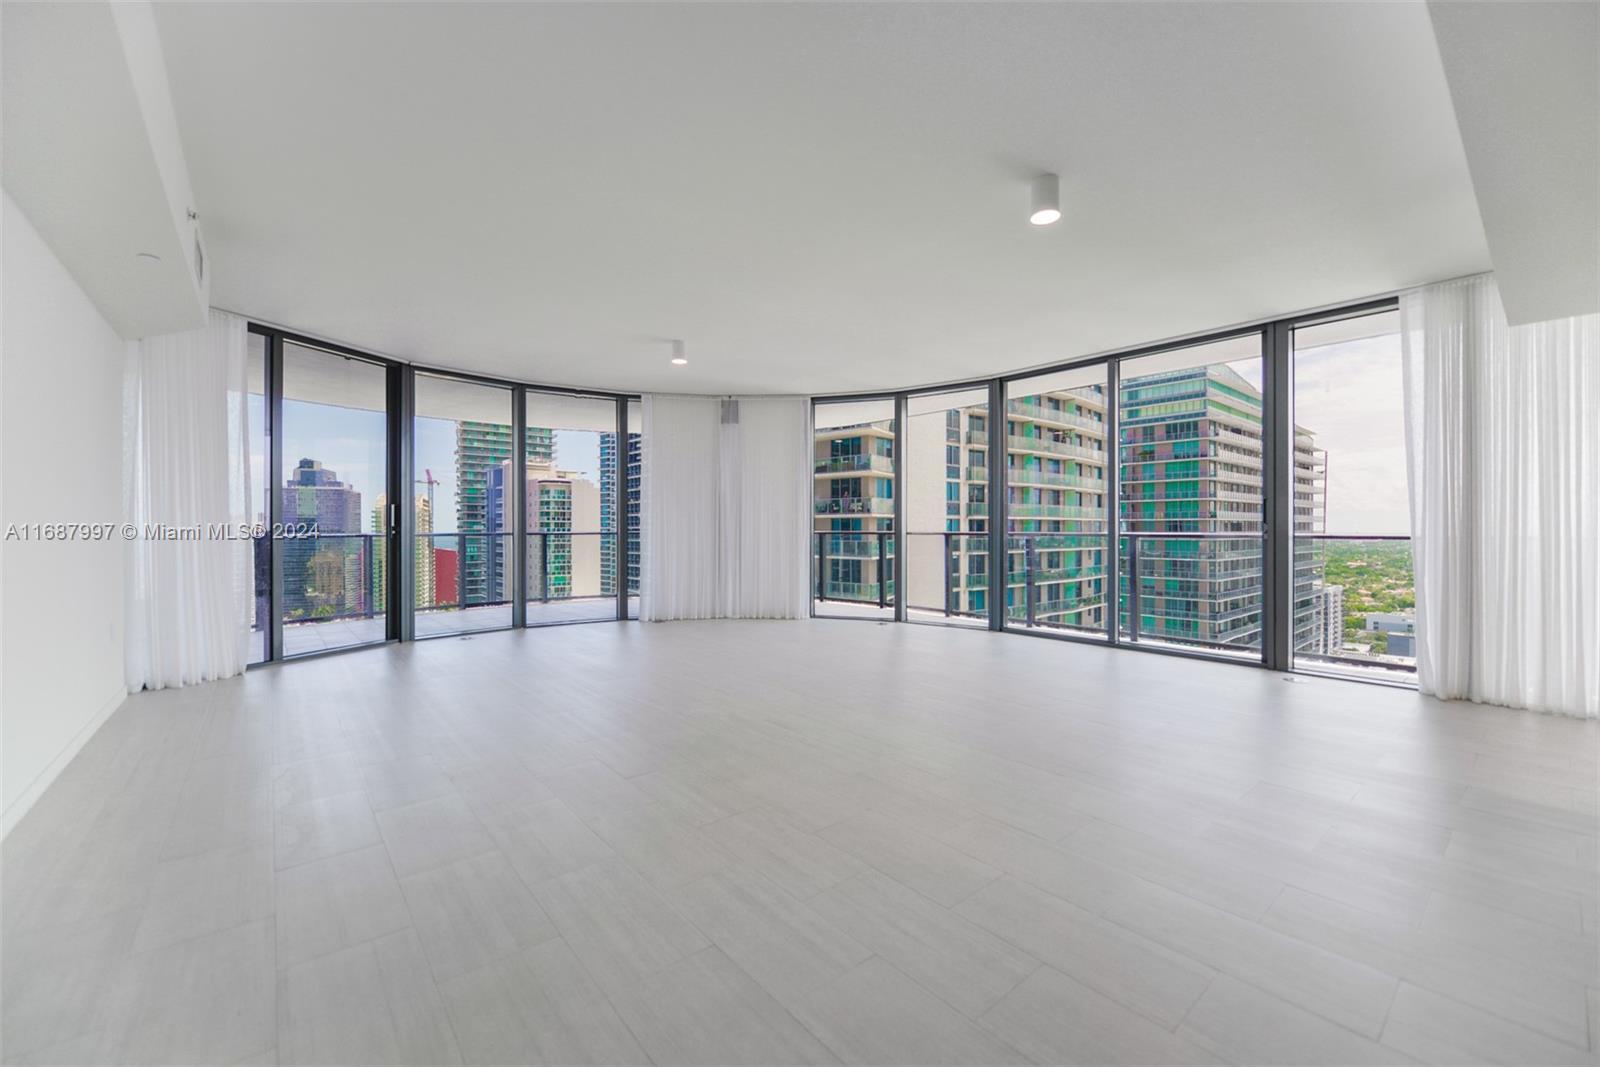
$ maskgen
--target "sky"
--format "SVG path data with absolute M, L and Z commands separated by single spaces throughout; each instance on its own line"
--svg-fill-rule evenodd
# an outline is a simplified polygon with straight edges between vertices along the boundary
M 1298 351 L 1295 360 L 1295 417 L 1298 425 L 1315 433 L 1318 446 L 1328 452 L 1327 532 L 1333 534 L 1409 534 L 1400 341 L 1396 333 Z

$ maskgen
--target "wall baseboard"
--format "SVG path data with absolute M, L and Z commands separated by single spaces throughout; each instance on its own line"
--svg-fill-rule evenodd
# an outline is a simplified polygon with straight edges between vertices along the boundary
M 130 694 L 120 685 L 117 692 L 106 700 L 67 744 L 35 778 L 18 798 L 5 808 L 0 820 L 0 838 L 7 836 L 98 730 L 124 702 Z

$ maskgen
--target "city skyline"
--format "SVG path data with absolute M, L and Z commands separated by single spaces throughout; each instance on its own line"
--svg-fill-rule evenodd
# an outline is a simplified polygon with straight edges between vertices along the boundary
M 283 461 L 286 478 L 301 458 L 313 459 L 333 470 L 367 502 L 385 493 L 387 464 L 381 447 L 374 453 L 374 442 L 382 443 L 385 417 L 378 411 L 285 398 L 284 421 L 289 430 Z M 434 526 L 439 533 L 457 532 L 460 520 L 457 499 L 455 428 L 459 420 L 418 416 L 414 421 L 414 475 L 420 481 L 425 470 L 431 470 L 436 481 Z M 581 475 L 598 486 L 601 479 L 600 434 L 595 431 L 552 429 L 555 466 Z M 253 507 L 256 519 L 263 519 L 267 463 L 264 434 L 251 432 L 250 443 Z M 260 393 L 251 393 L 249 416 L 253 428 L 264 421 L 264 404 Z M 377 432 L 373 435 L 351 432 L 353 421 L 370 421 Z M 313 454 L 292 454 L 296 441 L 315 442 Z M 362 532 L 373 533 L 371 508 L 363 508 Z M 418 484 L 417 494 L 426 493 L 426 486 Z

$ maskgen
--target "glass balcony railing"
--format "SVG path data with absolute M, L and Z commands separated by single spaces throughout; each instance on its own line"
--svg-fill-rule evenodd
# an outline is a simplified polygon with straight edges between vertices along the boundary
M 1068 412 L 1030 401 L 1013 399 L 1006 402 L 1007 412 L 1030 420 L 1061 425 L 1070 425 L 1101 436 L 1106 433 L 1106 425 L 1103 419 L 1096 419 L 1089 416 Z
M 1040 533 L 1011 533 L 1007 537 L 1005 605 L 1007 624 L 1021 628 L 1056 630 L 1097 637 L 1106 636 L 1109 543 L 1103 509 L 1068 509 L 1082 514 L 1072 519 L 1070 529 Z
M 1124 531 L 1120 538 L 1121 570 L 1117 582 L 1119 639 L 1126 642 L 1200 649 L 1255 660 L 1261 659 L 1264 588 L 1260 577 L 1265 546 L 1259 523 L 1249 523 L 1250 529 L 1235 531 Z
M 283 646 L 285 657 L 384 641 L 387 634 L 389 535 L 354 533 L 276 539 L 273 543 L 282 560 Z M 419 637 L 510 627 L 515 584 L 514 535 L 458 532 L 415 534 L 411 565 L 414 633 Z M 633 532 L 622 545 L 628 558 L 616 559 L 620 538 L 613 532 L 538 531 L 527 535 L 525 608 L 527 624 L 615 618 L 618 575 L 632 593 L 638 589 L 638 534 Z M 256 609 L 252 630 L 263 643 L 269 622 L 270 556 L 266 537 L 255 541 Z
M 892 531 L 825 531 L 815 533 L 812 540 L 813 594 L 818 602 L 832 601 L 888 609 L 894 605 L 894 576 L 896 539 Z
M 273 546 L 281 561 L 283 645 L 285 657 L 385 641 L 388 586 L 386 535 L 366 533 L 324 533 L 312 536 L 274 539 Z M 259 574 L 268 567 L 265 538 L 257 540 L 257 569 Z
M 1294 656 L 1296 668 L 1367 677 L 1382 677 L 1410 681 L 1416 671 L 1415 597 L 1414 561 L 1410 537 L 1401 535 L 1358 536 L 1296 533 L 1295 542 L 1295 597 Z
M 1265 537 L 1258 521 L 1238 520 L 1239 529 L 1183 530 L 1186 525 L 1219 525 L 1215 520 L 1162 520 L 1163 529 L 1125 530 L 1117 535 L 1120 573 L 1111 573 L 1111 537 L 1101 513 L 1082 508 L 1094 517 L 1062 519 L 1065 529 L 1008 534 L 1003 586 L 996 588 L 987 532 L 825 532 L 816 534 L 813 549 L 816 599 L 887 610 L 894 605 L 895 549 L 904 549 L 907 617 L 983 625 L 993 596 L 1002 596 L 1007 627 L 1056 630 L 1104 639 L 1113 625 L 1122 643 L 1197 650 L 1256 661 L 1263 655 Z M 1406 678 L 1415 671 L 1413 567 L 1409 537 L 1297 534 L 1291 567 L 1295 668 Z
M 526 562 L 525 614 L 527 625 L 615 618 L 618 573 L 623 573 L 622 580 L 630 582 L 630 592 L 637 589 L 637 570 L 632 568 L 632 579 L 627 574 L 637 561 L 637 534 L 632 534 L 624 545 L 614 531 L 543 531 L 527 533 Z M 617 560 L 619 544 L 634 556 L 628 560 Z
M 907 616 L 924 621 L 942 621 L 981 626 L 987 621 L 987 589 L 988 535 L 983 533 L 937 532 L 912 533 L 905 536 L 907 576 Z
M 816 474 L 873 471 L 891 475 L 895 472 L 893 460 L 887 456 L 868 454 L 832 457 L 816 461 L 814 470 Z
M 818 514 L 867 514 L 892 516 L 894 512 L 893 500 L 882 497 L 837 497 L 833 498 L 814 500 L 814 511 Z

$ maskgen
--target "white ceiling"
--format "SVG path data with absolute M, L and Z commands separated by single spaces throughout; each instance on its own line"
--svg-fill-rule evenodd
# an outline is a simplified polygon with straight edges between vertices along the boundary
M 401 358 L 523 379 L 603 388 L 723 392 L 849 391 L 937 382 L 1010 370 L 1487 269 L 1488 253 L 1426 8 L 1419 4 L 663 5 L 237 4 L 161 4 L 158 17 L 188 161 L 214 264 L 212 303 Z M 1028 180 L 1044 169 L 1061 173 L 1064 221 L 1044 229 L 1026 223 Z M 668 365 L 670 337 L 686 339 L 689 367 Z

